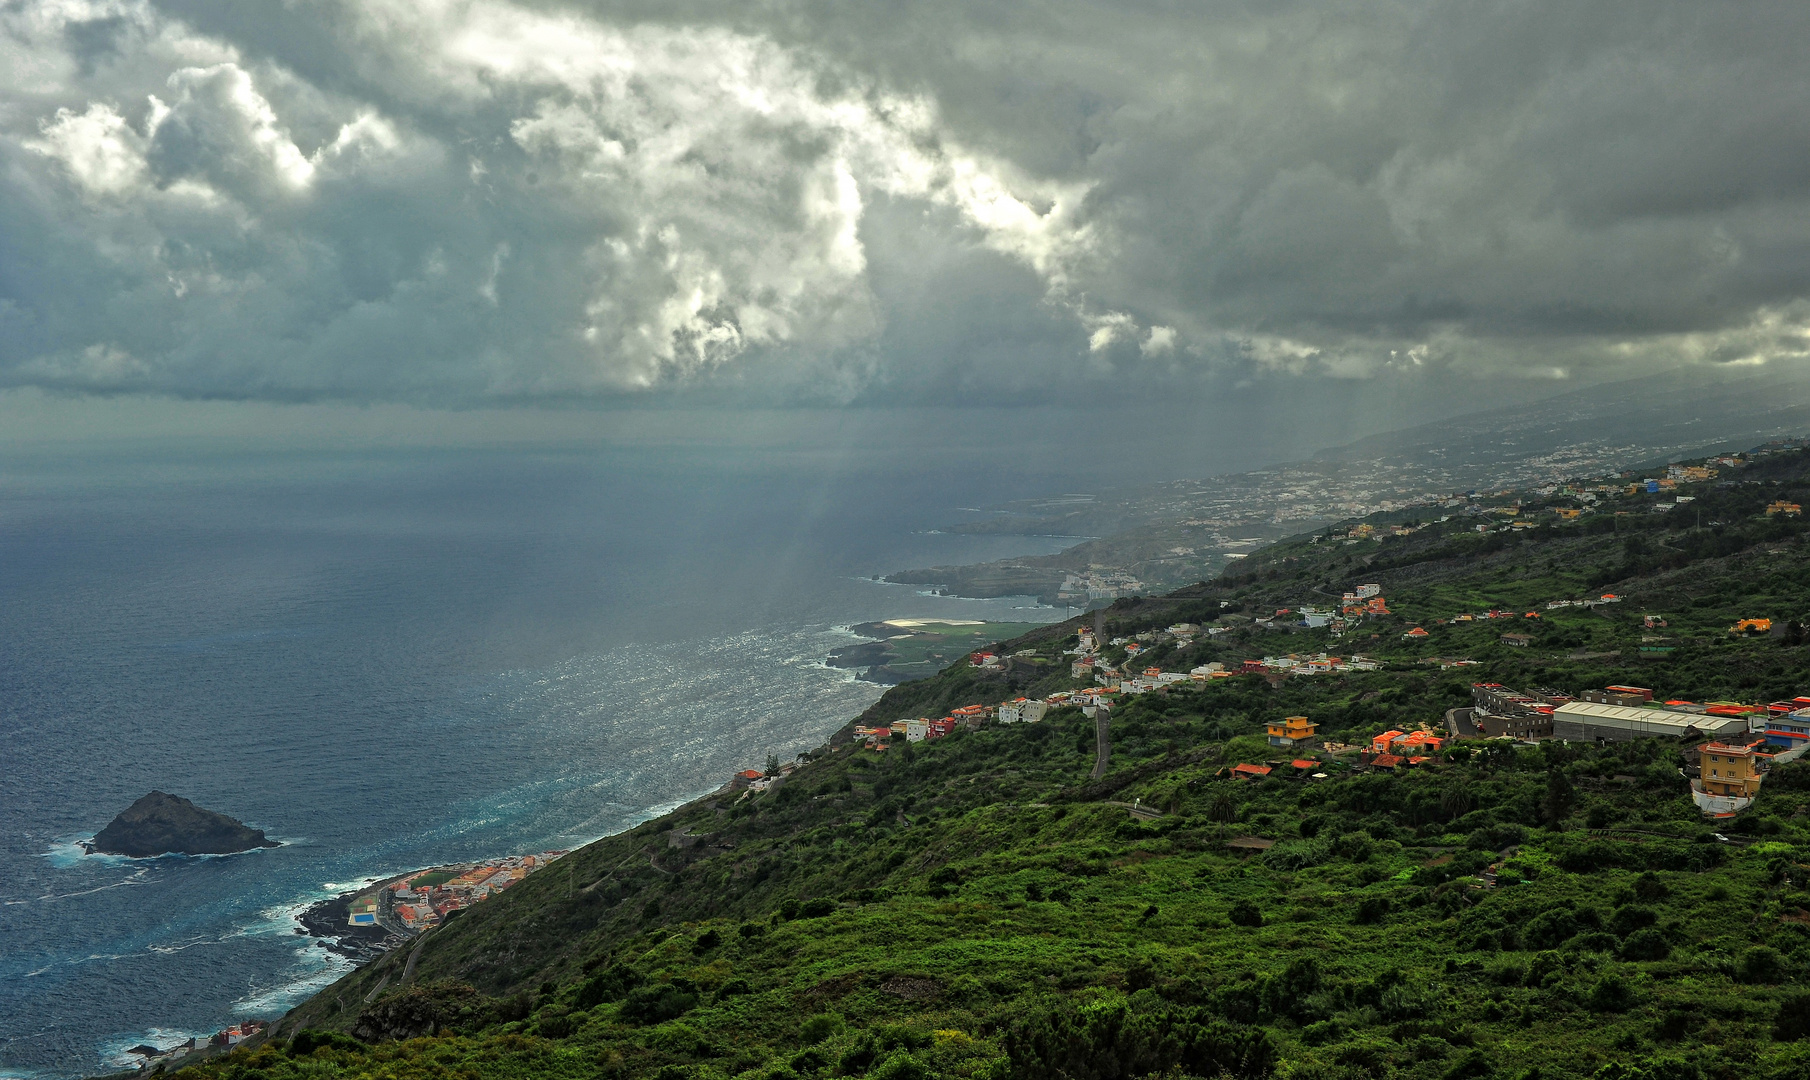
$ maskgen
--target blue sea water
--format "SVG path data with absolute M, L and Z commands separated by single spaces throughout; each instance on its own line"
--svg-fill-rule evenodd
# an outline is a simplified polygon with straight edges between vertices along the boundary
M 858 621 L 907 615 L 1038 621 L 1061 616 L 1026 599 L 972 602 L 872 581 L 890 570 L 1058 549 L 1062 541 L 963 537 L 933 532 L 969 507 L 1022 493 L 1026 481 L 960 467 L 901 470 L 884 455 L 733 454 L 666 450 L 416 451 L 219 458 L 150 453 L 78 460 L 16 455 L 0 464 L 0 1076 L 77 1077 L 132 1063 L 126 1047 L 208 1034 L 241 1016 L 277 1016 L 346 968 L 296 930 L 294 916 L 310 903 L 382 874 L 458 859 L 582 844 L 716 787 L 731 770 L 812 748 L 881 691 L 821 662 Z M 173 792 L 262 828 L 285 846 L 224 857 L 135 859 L 83 855 L 77 843 L 152 788 Z

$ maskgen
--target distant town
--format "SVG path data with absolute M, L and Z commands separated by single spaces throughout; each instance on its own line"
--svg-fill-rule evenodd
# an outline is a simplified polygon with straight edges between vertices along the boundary
M 1601 442 L 1515 456 L 1487 468 L 1442 464 L 1437 455 L 1360 461 L 1310 461 L 1202 480 L 1176 481 L 1113 496 L 1072 495 L 1011 505 L 1011 515 L 952 527 L 957 532 L 1098 536 L 1058 554 L 894 573 L 888 581 L 932 585 L 966 596 L 1036 595 L 1050 604 L 1086 605 L 1124 597 L 1162 593 L 1209 577 L 1266 544 L 1356 517 L 1380 514 L 1404 519 L 1401 525 L 1360 524 L 1332 538 L 1353 543 L 1413 532 L 1412 518 L 1429 510 L 1483 515 L 1478 531 L 1512 531 L 1533 526 L 1516 520 L 1511 508 L 1487 507 L 1491 493 L 1573 494 L 1578 502 L 1560 517 L 1586 515 L 1601 495 L 1636 490 L 1661 494 L 1745 464 L 1751 454 L 1726 454 L 1697 466 L 1672 466 L 1649 476 L 1615 466 L 1658 449 L 1626 443 Z M 1802 445 L 1802 440 L 1780 439 L 1757 452 L 1762 455 Z M 1598 476 L 1599 482 L 1561 484 L 1543 477 Z M 1481 472 L 1494 477 L 1485 487 L 1471 487 Z M 1668 512 L 1693 500 L 1688 497 L 1657 512 Z M 1786 502 L 1777 513 L 1801 514 Z

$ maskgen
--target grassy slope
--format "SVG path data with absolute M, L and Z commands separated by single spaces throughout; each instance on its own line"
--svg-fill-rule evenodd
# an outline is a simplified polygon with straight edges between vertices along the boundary
M 1629 680 L 1690 697 L 1768 698 L 1810 691 L 1810 648 L 1779 638 L 1732 640 L 1722 630 L 1738 614 L 1789 618 L 1810 610 L 1810 558 L 1796 524 L 1757 518 L 1766 500 L 1807 488 L 1795 456 L 1745 469 L 1741 485 L 1700 491 L 1706 528 L 1629 503 L 1577 525 L 1503 537 L 1467 534 L 1468 518 L 1383 544 L 1283 543 L 1239 564 L 1238 575 L 1162 600 L 1118 603 L 1105 616 L 1114 635 L 1317 600 L 1359 581 L 1381 581 L 1397 614 L 1335 644 L 1383 656 L 1390 670 L 1269 684 L 1252 677 L 1135 701 L 1115 711 L 1113 772 L 1090 785 L 1092 724 L 1068 709 L 1037 725 L 988 730 L 881 756 L 836 743 L 775 793 L 742 802 L 708 799 L 589 847 L 425 937 L 409 987 L 397 990 L 407 958 L 395 953 L 333 985 L 278 1026 L 284 1037 L 308 1027 L 404 1041 L 256 1047 L 192 1070 L 225 1078 L 316 1076 L 924 1077 L 1120 1077 L 1167 1071 L 1305 1076 L 1810 1076 L 1810 1043 L 1787 1040 L 1810 1015 L 1798 981 L 1810 974 L 1809 767 L 1782 768 L 1737 828 L 1753 845 L 1717 844 L 1685 796 L 1676 746 L 1651 741 L 1617 749 L 1498 750 L 1404 778 L 1343 773 L 1319 784 L 1271 779 L 1255 786 L 1215 777 L 1223 764 L 1271 757 L 1259 731 L 1265 718 L 1305 711 L 1335 737 L 1436 718 L 1477 680 L 1577 687 Z M 891 691 L 868 715 L 891 718 L 1071 684 L 1058 653 L 1074 625 L 1041 629 L 1011 645 L 1044 653 L 995 676 L 961 665 Z M 1164 667 L 1326 647 L 1325 631 L 1259 631 L 1246 628 L 1155 657 Z M 1628 594 L 1622 606 L 1516 623 L 1434 624 L 1459 611 L 1585 594 L 1587 588 Z M 1677 653 L 1642 659 L 1640 613 L 1664 612 Z M 1503 851 L 1514 885 L 1484 892 L 1468 878 Z M 1280 841 L 1265 855 L 1239 857 L 1224 842 L 1246 834 Z M 1430 653 L 1478 658 L 1484 666 L 1444 670 L 1415 662 Z M 1110 804 L 1137 799 L 1168 812 L 1147 823 Z M 1506 648 L 1497 635 L 1533 626 L 1534 647 Z M 1398 635 L 1418 621 L 1437 633 L 1411 648 Z M 706 839 L 672 847 L 672 829 Z

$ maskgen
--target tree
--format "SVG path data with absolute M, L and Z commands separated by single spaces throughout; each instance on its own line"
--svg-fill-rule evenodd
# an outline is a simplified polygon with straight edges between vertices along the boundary
M 1561 770 L 1555 768 L 1549 770 L 1546 791 L 1542 801 L 1542 812 L 1547 827 L 1555 830 L 1561 828 L 1564 820 L 1574 805 L 1576 796 L 1574 787 Z
M 776 754 L 770 752 L 767 757 L 765 772 L 765 776 L 772 777 L 779 775 L 780 767 L 778 759 Z

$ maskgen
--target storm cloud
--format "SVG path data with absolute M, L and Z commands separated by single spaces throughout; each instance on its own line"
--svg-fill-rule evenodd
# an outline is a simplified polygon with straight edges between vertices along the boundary
M 1797 48 L 1810 31 L 1803 5 L 1239 4 L 589 5 L 393 0 L 355 4 L 46 0 L 0 5 L 0 385 L 232 398 L 389 400 L 465 404 L 690 392 L 839 401 L 962 395 L 1071 395 L 1253 372 L 1358 378 L 1429 371 L 1562 376 L 1805 356 L 1810 298 L 1810 97 Z

